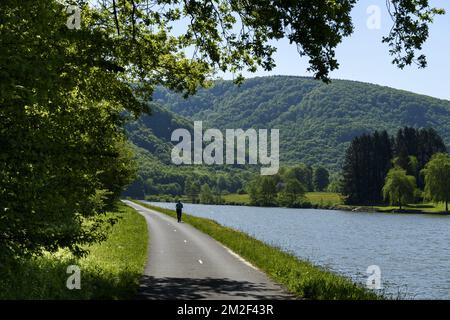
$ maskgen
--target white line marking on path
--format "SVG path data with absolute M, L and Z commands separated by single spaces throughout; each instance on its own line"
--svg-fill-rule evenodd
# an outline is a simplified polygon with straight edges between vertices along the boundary
M 178 230 L 174 229 L 174 233 L 175 232 Z
M 224 246 L 227 251 L 233 256 L 235 257 L 242 262 L 248 266 L 256 270 L 260 270 L 258 268 L 253 265 L 249 262 L 247 261 L 237 254 L 230 249 Z
M 203 261 L 199 259 L 198 262 L 201 264 L 203 264 Z
M 187 240 L 184 240 L 184 243 L 187 243 Z

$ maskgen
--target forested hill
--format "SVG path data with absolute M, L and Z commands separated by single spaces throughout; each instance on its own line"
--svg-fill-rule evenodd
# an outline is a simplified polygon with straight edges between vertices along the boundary
M 335 80 L 328 85 L 310 78 L 287 76 L 275 76 L 248 79 L 239 87 L 228 81 L 218 81 L 211 89 L 202 89 L 196 95 L 185 100 L 180 96 L 164 89 L 158 90 L 154 96 L 154 100 L 177 114 L 193 120 L 203 120 L 206 126 L 222 129 L 229 128 L 280 128 L 281 159 L 285 164 L 303 162 L 311 165 L 322 163 L 333 169 L 340 168 L 345 150 L 353 137 L 376 130 L 386 129 L 392 134 L 403 126 L 424 127 L 434 127 L 450 146 L 450 101 L 442 100 L 386 87 L 353 81 Z
M 128 139 L 143 152 L 147 153 L 148 155 L 157 159 L 161 162 L 167 164 L 171 164 L 171 152 L 173 145 L 171 141 L 171 135 L 173 131 L 179 128 L 185 128 L 192 131 L 192 121 L 176 115 L 172 112 L 155 104 L 151 106 L 151 113 L 142 115 L 138 120 L 127 123 L 126 128 Z
M 151 115 L 143 115 L 136 121 L 129 122 L 126 126 L 128 138 L 133 145 L 138 171 L 137 178 L 127 189 L 124 195 L 142 198 L 147 195 L 156 194 L 163 194 L 178 195 L 184 193 L 187 184 L 194 182 L 198 187 L 206 183 L 212 187 L 231 192 L 236 192 L 243 187 L 243 182 L 249 180 L 256 169 L 239 166 L 232 167 L 228 166 L 213 167 L 205 166 L 176 166 L 171 163 L 171 152 L 174 145 L 171 141 L 171 133 L 178 128 L 185 128 L 192 131 L 192 121 L 177 115 L 154 104 Z

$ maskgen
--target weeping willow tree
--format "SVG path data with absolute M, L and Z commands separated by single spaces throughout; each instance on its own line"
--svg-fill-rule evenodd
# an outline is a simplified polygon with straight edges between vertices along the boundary
M 424 176 L 425 180 L 425 196 L 435 202 L 445 202 L 445 211 L 448 212 L 448 204 L 450 200 L 450 156 L 446 153 L 436 153 L 432 158 L 426 165 L 422 172 Z
M 388 173 L 385 179 L 385 184 L 382 190 L 384 198 L 389 200 L 391 205 L 397 204 L 402 211 L 402 206 L 405 205 L 414 200 L 414 193 L 416 189 L 416 181 L 414 176 L 410 176 L 406 174 L 406 170 L 398 167 L 393 167 Z

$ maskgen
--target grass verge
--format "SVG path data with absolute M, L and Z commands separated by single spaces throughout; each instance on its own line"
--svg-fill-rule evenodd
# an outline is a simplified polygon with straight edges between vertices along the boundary
M 15 261 L 14 265 L 6 266 L 2 272 L 0 284 L 0 299 L 128 299 L 134 296 L 138 286 L 138 282 L 143 272 L 146 258 L 148 233 L 145 219 L 133 209 L 120 203 L 117 212 L 111 213 L 120 218 L 111 230 L 107 240 L 89 247 L 90 253 L 85 258 L 77 259 L 65 251 L 61 250 L 56 253 L 26 260 Z M 68 290 L 66 286 L 67 279 L 72 274 L 67 274 L 67 268 L 71 265 L 79 266 L 81 273 L 81 289 Z
M 203 232 L 220 242 L 253 264 L 277 282 L 285 286 L 288 290 L 299 298 L 312 299 L 326 299 L 330 300 L 341 299 L 359 300 L 360 299 L 381 299 L 381 297 L 360 285 L 356 284 L 346 277 L 338 275 L 320 267 L 315 266 L 309 262 L 300 260 L 296 257 L 279 249 L 264 243 L 246 234 L 231 228 L 225 227 L 212 220 L 185 214 L 183 220 Z M 135 201 L 138 204 L 173 217 L 177 216 L 174 211 Z
M 306 200 L 310 202 L 313 206 L 317 206 L 317 208 L 330 208 L 344 210 L 351 210 L 358 209 L 355 211 L 383 212 L 387 213 L 400 211 L 398 206 L 383 205 L 369 206 L 345 205 L 340 194 L 328 192 L 307 192 L 305 195 Z M 431 203 L 422 203 L 418 204 L 410 204 L 403 207 L 403 213 L 415 213 L 438 214 L 445 214 L 445 207 L 444 203 L 435 204 Z M 230 194 L 222 196 L 222 197 L 226 204 L 250 205 L 250 199 L 248 194 Z
M 428 203 L 424 203 L 422 204 L 410 204 L 403 207 L 402 210 L 406 212 L 415 213 L 421 213 L 438 214 L 445 213 L 445 205 L 442 203 L 438 204 Z M 398 206 L 376 206 L 374 207 L 377 211 L 382 212 L 392 212 L 400 210 Z

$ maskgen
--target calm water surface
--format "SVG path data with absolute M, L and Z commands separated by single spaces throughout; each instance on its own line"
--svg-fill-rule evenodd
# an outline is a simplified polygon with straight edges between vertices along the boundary
M 405 214 L 361 213 L 325 210 L 270 208 L 184 204 L 184 211 L 195 216 L 211 218 L 223 225 L 235 228 L 247 233 L 262 241 L 282 248 L 303 259 L 307 259 L 318 265 L 325 266 L 334 271 L 346 275 L 359 282 L 366 283 L 368 265 L 379 265 L 381 272 L 383 289 L 392 295 L 410 299 L 450 299 L 450 216 Z M 174 209 L 175 203 L 149 202 L 150 204 L 166 208 Z

